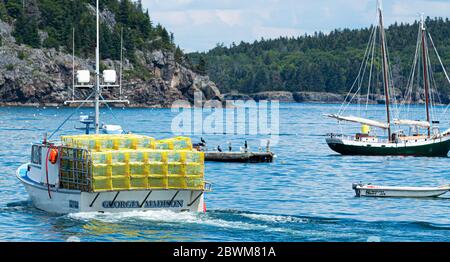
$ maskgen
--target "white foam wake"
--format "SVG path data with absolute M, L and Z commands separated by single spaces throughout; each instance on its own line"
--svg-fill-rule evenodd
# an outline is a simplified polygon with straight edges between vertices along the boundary
M 282 224 L 289 223 L 308 223 L 309 221 L 308 219 L 300 218 L 289 216 L 272 215 L 256 214 L 251 214 L 243 213 L 242 216 L 255 220 L 260 221 L 272 223 L 278 223 Z
M 231 221 L 209 217 L 207 214 L 191 213 L 178 213 L 170 211 L 132 211 L 134 212 L 116 213 L 76 213 L 68 215 L 70 218 L 80 220 L 87 222 L 95 220 L 107 223 L 125 223 L 131 220 L 137 220 L 158 223 L 189 224 L 205 225 L 222 228 L 232 228 L 244 230 L 264 230 L 268 229 L 268 226 L 236 221 Z

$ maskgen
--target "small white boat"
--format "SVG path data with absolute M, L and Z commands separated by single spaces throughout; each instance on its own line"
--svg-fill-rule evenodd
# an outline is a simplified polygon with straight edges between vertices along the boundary
M 123 134 L 124 132 L 123 128 L 119 125 L 103 125 L 102 128 L 102 132 L 105 134 Z
M 357 197 L 387 197 L 410 198 L 425 198 L 438 197 L 443 195 L 450 191 L 450 185 L 443 186 L 439 187 L 399 187 L 379 186 L 368 184 L 353 184 L 353 188 L 355 191 Z

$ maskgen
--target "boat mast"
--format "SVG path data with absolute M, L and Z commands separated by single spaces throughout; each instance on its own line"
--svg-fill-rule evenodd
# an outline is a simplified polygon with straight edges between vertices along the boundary
M 388 140 L 391 141 L 391 128 L 390 121 L 391 123 L 390 110 L 389 88 L 388 66 L 385 39 L 385 35 L 383 17 L 382 9 L 381 4 L 382 3 L 378 2 L 378 7 L 380 23 L 380 30 L 381 46 L 381 50 L 383 58 L 383 67 L 384 87 L 385 91 L 386 107 L 387 116 L 388 132 Z
M 76 100 L 75 99 L 75 27 L 73 27 L 72 34 L 72 66 L 73 64 L 72 71 L 72 101 Z
M 98 134 L 100 133 L 100 104 L 103 103 L 107 105 L 109 103 L 124 103 L 128 104 L 131 103 L 127 100 L 122 100 L 122 66 L 121 68 L 120 85 L 114 84 L 117 82 L 116 78 L 116 74 L 115 70 L 108 70 L 114 72 L 109 72 L 108 78 L 103 80 L 103 84 L 101 84 L 100 78 L 104 76 L 100 74 L 100 17 L 99 0 L 96 0 L 96 50 L 95 54 L 96 58 L 95 73 L 95 84 L 91 85 L 90 75 L 90 71 L 88 78 L 82 76 L 82 80 L 79 79 L 81 85 L 73 85 L 76 87 L 86 89 L 86 88 L 93 89 L 92 93 L 86 99 L 82 100 L 74 100 L 74 89 L 72 92 L 72 96 L 73 96 L 71 101 L 67 101 L 63 104 L 80 104 L 84 105 L 86 103 L 94 104 L 95 110 L 95 117 L 94 121 L 95 125 L 95 133 Z M 102 88 L 120 88 L 120 99 L 116 99 L 106 100 L 102 98 L 101 92 Z M 75 64 L 72 69 L 75 70 Z M 94 100 L 90 98 L 94 96 Z M 75 56 L 75 52 L 73 58 L 73 60 Z M 75 83 L 75 80 L 72 81 Z
M 100 120 L 100 101 L 99 103 L 100 97 L 100 63 L 99 32 L 99 0 L 97 0 L 96 3 L 96 24 L 97 28 L 96 39 L 97 42 L 96 47 L 96 76 L 95 97 L 95 128 L 96 134 L 99 134 L 100 126 L 99 124 Z
M 425 94 L 426 106 L 427 122 L 429 122 L 430 123 L 430 127 L 428 127 L 428 136 L 431 136 L 431 127 L 430 108 L 430 95 L 429 91 L 428 72 L 428 62 L 426 52 L 426 42 L 425 44 L 426 38 L 426 30 L 424 18 L 423 14 L 422 13 L 421 20 L 422 44 L 423 68 L 423 74 L 424 80 L 423 78 L 424 84 Z
M 120 60 L 120 75 L 119 84 L 120 92 L 119 90 L 120 95 L 120 99 L 122 99 L 122 84 L 123 64 L 123 26 L 121 29 L 121 43 Z

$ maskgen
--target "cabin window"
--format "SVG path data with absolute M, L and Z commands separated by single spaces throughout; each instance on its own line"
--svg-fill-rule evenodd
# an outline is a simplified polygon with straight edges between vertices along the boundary
M 33 145 L 32 148 L 31 161 L 32 163 L 37 165 L 41 165 L 41 147 L 37 145 Z

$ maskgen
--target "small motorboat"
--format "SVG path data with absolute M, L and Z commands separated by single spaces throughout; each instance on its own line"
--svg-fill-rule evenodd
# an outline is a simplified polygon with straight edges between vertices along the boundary
M 353 184 L 353 188 L 355 191 L 357 197 L 387 197 L 410 198 L 427 198 L 438 197 L 443 195 L 450 191 L 450 185 L 447 185 L 439 187 L 401 187 L 383 186 L 379 186 L 368 184 L 363 184 Z
M 119 125 L 103 125 L 102 128 L 102 132 L 105 134 L 124 134 L 124 132 L 123 128 Z

